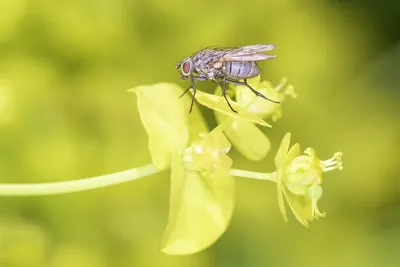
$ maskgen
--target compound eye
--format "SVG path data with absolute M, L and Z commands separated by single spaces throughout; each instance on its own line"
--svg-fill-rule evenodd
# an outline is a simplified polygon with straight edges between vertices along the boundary
M 191 62 L 187 61 L 183 63 L 182 68 L 182 74 L 183 74 L 187 76 L 190 74 L 192 66 Z

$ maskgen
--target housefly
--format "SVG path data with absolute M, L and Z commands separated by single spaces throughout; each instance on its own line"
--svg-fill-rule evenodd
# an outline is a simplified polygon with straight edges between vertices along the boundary
M 182 60 L 177 64 L 176 69 L 181 69 L 181 79 L 185 80 L 190 78 L 191 86 L 184 91 L 181 97 L 193 88 L 193 93 L 189 113 L 191 113 L 196 93 L 195 80 L 202 81 L 210 80 L 221 84 L 223 96 L 232 111 L 237 112 L 233 109 L 228 100 L 226 94 L 226 83 L 245 86 L 251 90 L 254 94 L 274 103 L 281 103 L 276 101 L 269 99 L 254 89 L 247 83 L 247 79 L 254 77 L 259 75 L 260 71 L 257 65 L 257 61 L 260 61 L 275 58 L 276 55 L 263 54 L 263 52 L 275 49 L 275 45 L 269 44 L 258 44 L 239 47 L 227 48 L 205 48 Z

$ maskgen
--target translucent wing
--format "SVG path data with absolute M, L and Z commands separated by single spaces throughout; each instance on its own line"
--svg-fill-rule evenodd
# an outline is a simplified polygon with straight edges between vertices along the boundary
M 263 52 L 275 49 L 275 45 L 269 44 L 260 44 L 258 45 L 252 45 L 235 48 L 231 48 L 225 49 L 222 48 L 217 50 L 222 52 L 223 50 L 223 55 L 217 59 L 219 60 L 217 61 L 256 61 L 265 60 L 276 57 L 276 55 L 261 54 Z
M 275 45 L 269 44 L 260 44 L 256 45 L 250 45 L 236 48 L 235 50 L 242 51 L 246 51 L 250 53 L 259 53 L 272 50 L 276 48 Z

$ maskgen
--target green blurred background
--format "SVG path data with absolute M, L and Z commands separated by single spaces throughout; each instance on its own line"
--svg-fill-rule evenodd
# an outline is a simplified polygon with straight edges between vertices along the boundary
M 284 117 L 266 132 L 273 144 L 272 151 L 263 162 L 249 162 L 233 151 L 234 167 L 258 171 L 273 171 L 272 158 L 285 132 L 291 132 L 293 142 L 300 142 L 303 149 L 310 146 L 316 149 L 323 160 L 340 150 L 344 153 L 344 171 L 327 173 L 324 183 L 324 195 L 320 203 L 320 209 L 327 212 L 327 217 L 314 223 L 307 230 L 291 216 L 285 224 L 278 210 L 275 184 L 237 178 L 236 208 L 228 231 L 212 246 L 203 252 L 188 256 L 168 256 L 158 250 L 168 214 L 169 171 L 138 181 L 94 191 L 55 196 L 0 199 L 0 267 L 54 267 L 185 266 L 236 267 L 247 266 L 398 266 L 400 259 L 400 185 L 399 181 L 400 119 L 399 99 L 400 73 L 400 1 L 325 1 L 297 0 L 275 1 L 183 1 L 127 0 L 101 1 L 0 0 L 0 183 L 41 182 L 68 180 L 105 174 L 143 165 L 150 162 L 146 136 L 137 113 L 135 96 L 125 91 L 132 86 L 160 82 L 174 82 L 186 87 L 187 81 L 181 81 L 175 69 L 176 62 L 194 51 L 210 45 L 235 46 L 262 43 L 276 44 L 277 59 L 260 64 L 263 79 L 271 80 L 275 85 L 284 76 L 294 85 L 299 98 L 284 103 Z M 216 125 L 211 111 L 197 105 L 211 126 Z M 214 87 L 213 83 L 201 83 L 201 88 L 209 93 Z

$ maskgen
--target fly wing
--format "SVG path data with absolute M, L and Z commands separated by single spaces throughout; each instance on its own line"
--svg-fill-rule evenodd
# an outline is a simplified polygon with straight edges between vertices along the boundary
M 276 55 L 257 54 L 246 54 L 242 55 L 227 55 L 221 58 L 220 57 L 220 61 L 260 61 L 265 60 L 276 57 Z
M 275 45 L 271 44 L 260 44 L 256 45 L 250 45 L 237 48 L 237 50 L 247 51 L 253 53 L 259 53 L 275 49 Z
M 277 57 L 274 55 L 262 54 L 262 52 L 268 51 L 274 49 L 276 45 L 268 44 L 261 44 L 257 45 L 252 45 L 235 48 L 227 49 L 224 50 L 224 52 L 223 56 L 219 57 L 217 61 L 259 61 Z

